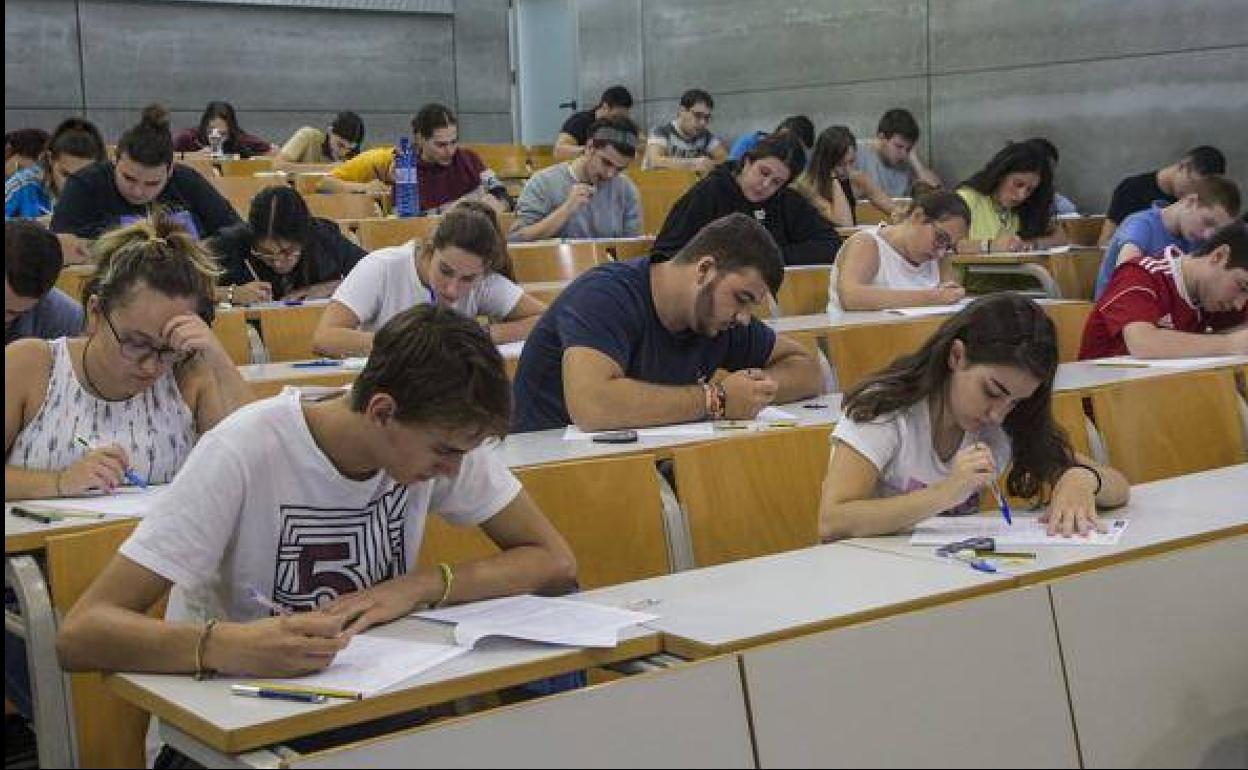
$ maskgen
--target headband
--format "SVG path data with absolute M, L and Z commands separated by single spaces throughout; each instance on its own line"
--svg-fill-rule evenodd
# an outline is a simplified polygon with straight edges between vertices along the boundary
M 631 132 L 608 126 L 601 126 L 595 130 L 590 138 L 591 141 L 599 140 L 626 147 L 632 149 L 636 149 L 638 142 L 638 137 L 636 133 Z

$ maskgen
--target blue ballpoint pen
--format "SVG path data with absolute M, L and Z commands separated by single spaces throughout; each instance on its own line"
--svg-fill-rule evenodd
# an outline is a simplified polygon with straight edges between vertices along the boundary
M 147 482 L 140 477 L 132 468 L 128 467 L 124 469 L 123 474 L 127 481 L 131 484 L 145 490 L 148 486 Z M 84 438 L 77 434 L 74 438 L 75 442 L 88 451 L 93 451 L 94 447 Z
M 1009 526 L 1012 526 L 1012 517 L 1007 498 L 1003 493 L 999 485 L 998 481 L 994 479 L 991 486 L 1001 512 L 1004 519 Z

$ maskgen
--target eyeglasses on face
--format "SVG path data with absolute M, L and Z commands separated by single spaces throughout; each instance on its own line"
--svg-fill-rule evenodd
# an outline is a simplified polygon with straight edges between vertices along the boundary
M 126 335 L 124 336 L 117 330 L 107 313 L 100 313 L 117 341 L 122 358 L 133 364 L 141 364 L 155 357 L 162 367 L 176 365 L 186 361 L 194 352 L 184 351 L 167 346 L 154 346 L 148 343 L 135 340 Z

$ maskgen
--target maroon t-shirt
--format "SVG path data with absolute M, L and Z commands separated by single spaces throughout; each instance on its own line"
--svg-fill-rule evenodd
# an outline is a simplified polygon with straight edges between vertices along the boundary
M 455 152 L 449 165 L 443 166 L 436 163 L 429 163 L 418 159 L 417 164 L 421 208 L 425 210 L 439 207 L 452 202 L 480 187 L 482 183 L 481 175 L 486 168 L 481 159 L 471 150 L 460 148 Z

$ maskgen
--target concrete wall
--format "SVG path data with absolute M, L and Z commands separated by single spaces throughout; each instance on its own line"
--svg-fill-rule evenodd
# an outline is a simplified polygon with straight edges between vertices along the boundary
M 1051 0 L 1041 3 L 1006 0 L 800 0 L 778 4 L 741 0 L 578 0 L 580 100 L 591 105 L 605 86 L 623 82 L 643 104 L 634 114 L 648 126 L 670 119 L 680 95 L 688 87 L 704 87 L 717 98 L 713 129 L 726 136 L 773 126 L 787 114 L 807 113 L 820 129 L 835 122 L 850 126 L 861 139 L 872 135 L 880 113 L 893 105 L 911 109 L 924 131 L 919 148 L 947 183 L 966 178 L 1008 139 L 1045 134 L 1061 148 L 1058 186 L 1086 211 L 1103 211 L 1114 184 L 1124 175 L 1164 165 L 1194 144 L 1213 143 L 1229 155 L 1231 177 L 1248 186 L 1248 7 L 1240 0 L 1131 0 Z
M 368 142 L 384 142 L 409 131 L 410 117 L 425 101 L 442 101 L 461 113 L 461 136 L 468 141 L 510 141 L 512 137 L 506 0 L 454 0 L 454 14 L 396 12 L 377 2 L 375 11 L 137 0 L 5 0 L 5 126 L 40 126 L 50 129 L 67 114 L 86 114 L 112 141 L 135 121 L 144 104 L 159 99 L 172 109 L 175 129 L 196 124 L 206 102 L 219 98 L 234 103 L 244 129 L 278 143 L 303 124 L 325 125 L 338 110 L 352 109 L 364 116 Z

